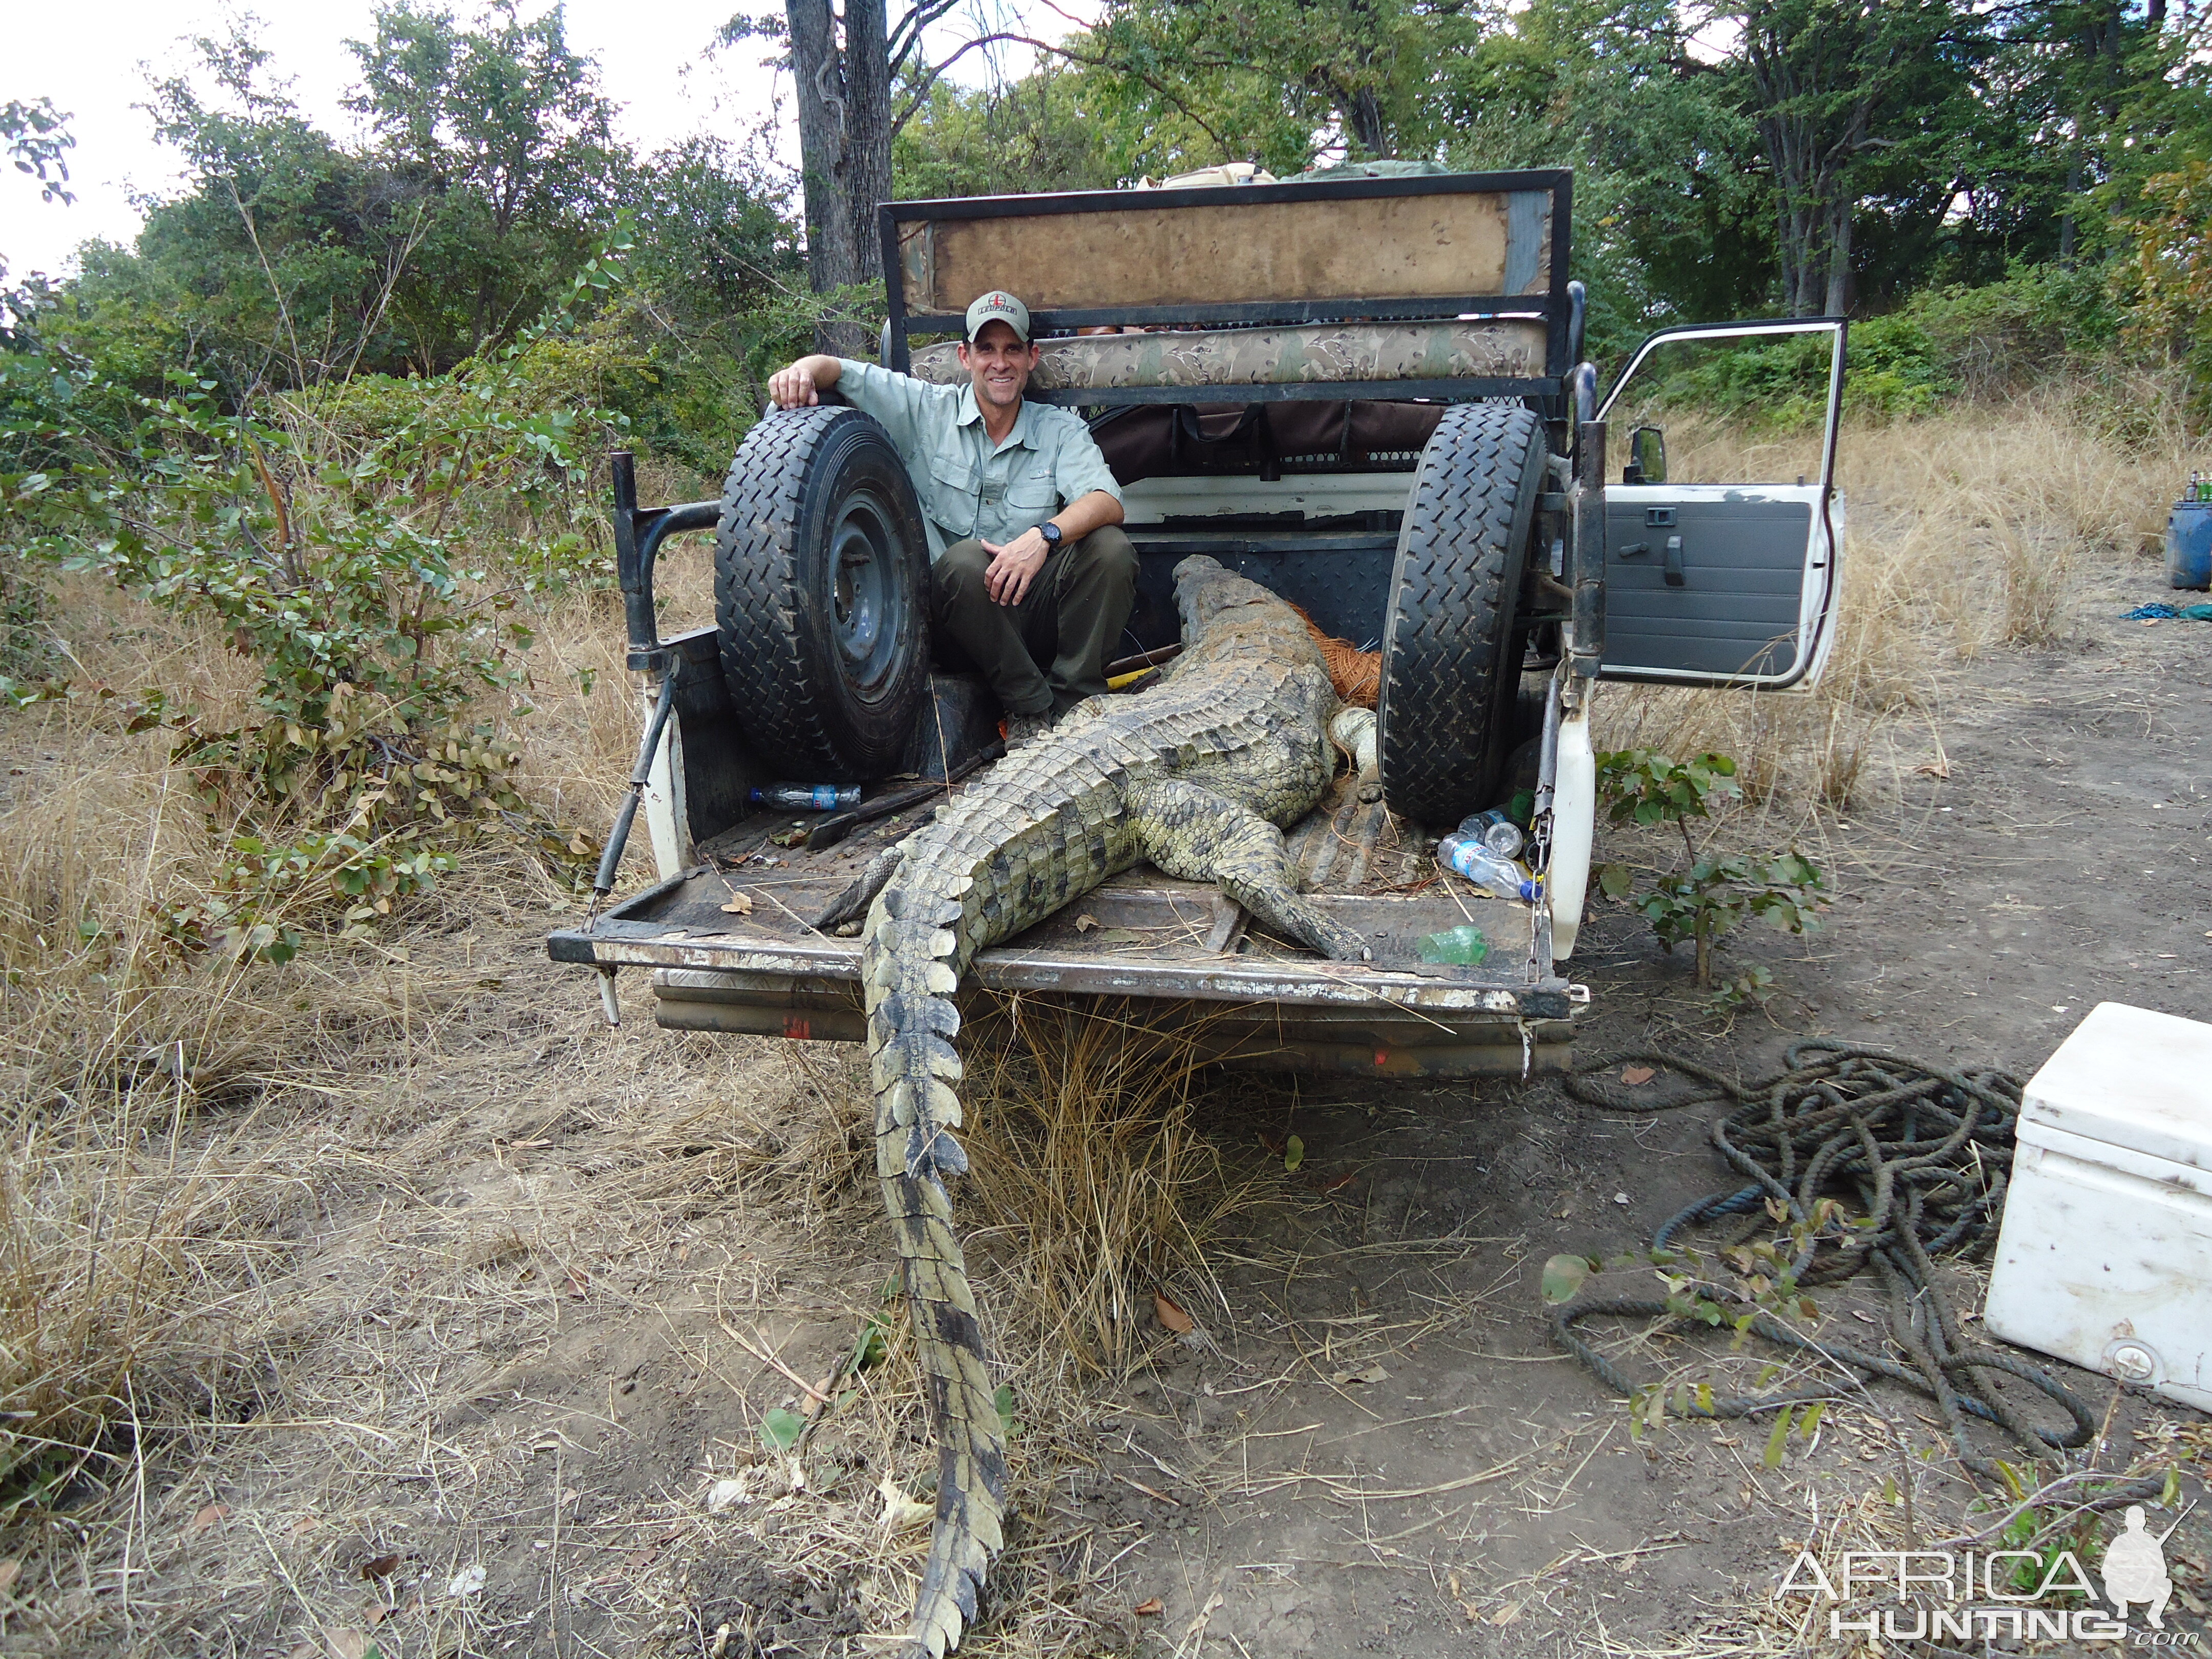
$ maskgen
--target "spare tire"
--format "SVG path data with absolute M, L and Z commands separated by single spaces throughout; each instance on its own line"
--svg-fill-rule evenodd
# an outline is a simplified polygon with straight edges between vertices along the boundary
M 1437 830 L 1448 828 L 1468 813 L 1498 804 L 1504 757 L 1510 746 L 1522 646 L 1516 621 L 1534 516 L 1544 480 L 1548 448 L 1541 419 L 1523 406 L 1485 404 L 1455 406 L 1446 414 L 1425 449 L 1399 538 L 1385 627 L 1378 720 L 1382 779 L 1392 808 Z
M 927 678 L 927 544 L 921 509 L 908 475 L 888 434 L 871 416 L 853 408 L 826 405 L 769 413 L 742 441 L 726 483 L 715 543 L 715 598 L 722 672 L 750 747 L 781 776 L 801 781 L 866 782 L 902 765 Z

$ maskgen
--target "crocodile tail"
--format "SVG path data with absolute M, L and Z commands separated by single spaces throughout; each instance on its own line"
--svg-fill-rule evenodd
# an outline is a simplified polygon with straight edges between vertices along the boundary
M 1002 1425 L 985 1361 L 976 1310 L 942 1176 L 964 1172 L 968 1163 L 951 1132 L 962 1121 L 955 1086 L 963 1069 L 951 1042 L 960 1024 L 951 997 L 966 963 L 963 904 L 972 879 L 909 866 L 875 902 L 868 919 L 862 966 L 876 1110 L 877 1173 L 902 1261 L 909 1310 L 940 1452 L 933 1541 L 918 1592 L 907 1652 L 939 1659 L 975 1616 L 979 1592 L 990 1559 L 1001 1548 L 1006 1468 Z

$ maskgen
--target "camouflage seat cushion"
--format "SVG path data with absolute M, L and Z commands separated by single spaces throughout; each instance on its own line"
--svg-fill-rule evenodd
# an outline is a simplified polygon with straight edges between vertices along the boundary
M 1546 329 L 1537 319 L 1486 319 L 1427 322 L 1381 322 L 1098 335 L 1045 340 L 1031 385 L 1040 392 L 1151 386 L 1224 387 L 1274 384 L 1365 382 L 1480 377 L 1536 378 L 1544 373 Z M 967 379 L 949 342 L 914 352 L 911 373 L 927 382 L 957 385 Z

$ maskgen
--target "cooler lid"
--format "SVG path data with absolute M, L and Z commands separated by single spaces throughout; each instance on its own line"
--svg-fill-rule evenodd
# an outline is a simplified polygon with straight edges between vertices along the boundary
M 2020 1138 L 2033 1143 L 2041 1126 L 2192 1168 L 2212 1170 L 2212 1025 L 2108 1001 L 2094 1007 L 2024 1088 Z

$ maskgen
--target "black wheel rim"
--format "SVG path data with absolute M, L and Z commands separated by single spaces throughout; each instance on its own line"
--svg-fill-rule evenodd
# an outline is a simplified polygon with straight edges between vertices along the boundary
M 868 699 L 885 690 L 894 678 L 911 599 L 902 551 L 888 509 L 872 492 L 856 491 L 843 501 L 830 536 L 831 626 L 841 672 L 855 691 Z

